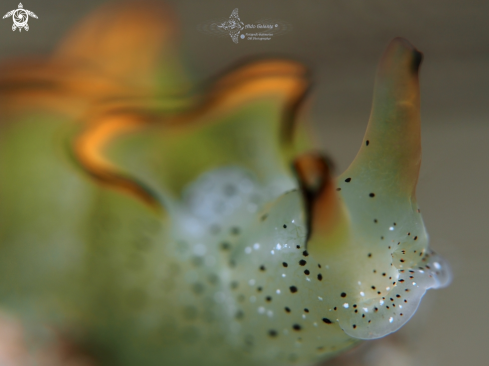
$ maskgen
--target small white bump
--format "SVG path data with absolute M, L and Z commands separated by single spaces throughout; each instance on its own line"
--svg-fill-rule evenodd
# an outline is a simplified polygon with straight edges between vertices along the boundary
M 433 264 L 435 268 L 439 270 L 440 269 L 442 268 L 440 264 L 438 262 L 434 262 Z
M 279 250 L 283 247 L 279 244 L 277 244 L 276 247 L 277 250 Z
M 390 287 L 386 287 L 386 290 L 389 291 L 390 289 Z
M 262 314 L 265 313 L 265 308 L 263 307 L 259 307 L 258 309 L 258 313 Z
M 388 228 L 390 229 L 388 230 L 393 231 L 394 229 L 394 227 L 392 226 Z
M 363 309 L 367 314 L 368 312 L 368 308 L 363 308 Z
M 349 308 L 349 304 L 348 303 L 344 303 L 343 306 L 345 309 Z
M 194 252 L 197 256 L 201 256 L 205 255 L 207 249 L 205 245 L 202 244 L 198 244 L 194 246 Z
M 215 302 L 220 303 L 222 303 L 225 299 L 225 294 L 222 292 L 217 292 L 214 294 L 214 298 Z
M 312 280 L 308 277 L 306 277 L 306 280 L 310 282 Z
M 416 286 L 416 282 L 411 283 L 415 286 Z
M 381 299 L 379 302 L 380 305 L 383 305 L 384 303 L 383 299 L 382 301 Z
M 274 250 L 271 250 L 271 254 L 274 255 Z
M 277 289 L 276 292 L 278 294 L 282 293 L 281 292 L 280 289 Z
M 313 324 L 316 328 L 318 326 L 317 322 L 314 322 Z
M 402 309 L 404 307 L 402 305 L 398 305 L 400 306 L 398 307 Z
M 323 301 L 323 298 L 319 296 L 318 295 L 318 299 L 321 301 Z
M 360 294 L 362 297 L 366 295 L 365 294 L 364 292 L 360 292 Z
M 361 281 L 358 281 L 358 285 L 361 285 Z
M 304 313 L 302 316 L 303 319 L 306 319 L 306 315 Z
M 246 247 L 245 249 L 245 253 L 248 254 L 250 254 L 252 252 L 252 248 L 250 247 Z
M 251 286 L 255 285 L 255 280 L 254 279 L 250 279 L 248 283 L 249 283 L 250 287 Z
M 256 204 L 252 203 L 248 203 L 247 210 L 248 208 L 248 212 L 253 213 L 257 211 L 258 207 Z
M 216 262 L 216 258 L 215 260 L 214 256 L 206 256 L 204 261 L 207 266 L 214 266 Z
M 282 274 L 282 277 L 286 277 L 286 274 Z
M 240 331 L 241 325 L 238 323 L 232 323 L 231 325 L 230 323 L 230 328 L 233 333 L 236 333 Z
M 392 323 L 394 320 L 394 318 L 392 317 L 389 318 L 389 323 Z
M 260 244 L 259 243 L 255 243 L 253 246 L 254 249 L 257 250 L 260 248 Z
M 273 316 L 273 311 L 272 310 L 268 310 L 267 313 L 268 316 L 271 317 Z

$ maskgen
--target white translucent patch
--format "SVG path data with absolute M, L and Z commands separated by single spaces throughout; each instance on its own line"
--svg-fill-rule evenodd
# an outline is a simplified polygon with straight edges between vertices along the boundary
M 188 210 L 192 216 L 197 217 L 201 222 L 214 223 L 221 223 L 238 211 L 245 213 L 255 212 L 264 200 L 263 191 L 254 179 L 252 175 L 245 170 L 237 167 L 227 167 L 210 171 L 201 176 L 184 190 L 183 195 L 183 199 L 184 205 Z
M 224 293 L 222 292 L 217 292 L 214 294 L 214 298 L 215 302 L 220 303 L 224 302 L 224 301 L 226 297 Z
M 215 265 L 216 261 L 215 257 L 213 256 L 206 256 L 204 262 L 205 260 L 205 265 L 211 267 Z
M 204 256 L 207 250 L 206 246 L 202 244 L 198 244 L 194 246 L 194 254 L 198 256 Z

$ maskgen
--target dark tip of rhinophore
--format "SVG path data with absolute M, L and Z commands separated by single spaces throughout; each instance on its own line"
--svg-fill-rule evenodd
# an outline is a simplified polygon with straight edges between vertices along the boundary
M 423 53 L 416 49 L 415 48 L 413 54 L 412 71 L 417 73 L 422 62 L 424 56 Z
M 304 206 L 307 216 L 307 236 L 306 240 L 308 241 L 311 235 L 312 229 L 312 212 L 315 201 L 333 184 L 332 175 L 332 162 L 329 158 L 318 152 L 309 152 L 298 157 L 294 160 L 292 167 L 299 182 L 300 189 L 303 197 Z
M 316 152 L 310 152 L 300 156 L 293 162 L 292 167 L 299 180 L 301 189 L 307 192 L 309 196 L 314 197 L 318 196 L 324 189 L 326 184 L 330 183 L 333 169 L 334 169 L 332 160 L 320 153 Z
M 395 37 L 389 44 L 384 55 L 382 62 L 384 68 L 388 68 L 390 63 L 389 60 L 393 60 L 397 64 L 401 63 L 401 61 L 407 62 L 411 65 L 410 69 L 413 73 L 417 73 L 419 69 L 421 63 L 423 59 L 423 54 L 407 40 L 401 37 Z
M 411 54 L 412 60 L 411 66 L 412 65 L 411 69 L 413 72 L 417 72 L 421 63 L 423 59 L 423 53 L 420 51 L 415 47 L 407 40 L 401 37 L 395 37 L 392 42 L 398 43 L 400 47 L 403 47 L 407 52 L 408 50 Z

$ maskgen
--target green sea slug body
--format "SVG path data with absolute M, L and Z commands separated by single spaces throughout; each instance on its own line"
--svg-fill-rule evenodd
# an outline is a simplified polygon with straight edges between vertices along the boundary
M 50 336 L 38 331 L 46 326 L 63 331 L 74 343 L 81 344 L 99 365 L 263 365 L 312 364 L 347 349 L 360 340 L 382 337 L 399 329 L 414 314 L 426 289 L 446 286 L 451 278 L 446 262 L 429 249 L 428 238 L 414 194 L 421 160 L 418 71 L 422 55 L 403 39 L 397 38 L 388 46 L 378 69 L 371 116 L 362 146 L 352 165 L 336 179 L 331 177 L 327 161 L 320 154 L 307 151 L 308 144 L 299 140 L 300 154 L 290 138 L 293 113 L 308 89 L 307 74 L 300 64 L 275 59 L 247 64 L 221 77 L 201 99 L 187 99 L 168 112 L 137 101 L 123 101 L 89 115 L 89 123 L 71 133 L 70 160 L 51 147 L 53 139 L 67 124 L 60 118 L 44 118 L 43 124 L 28 118 L 12 124 L 1 136 L 0 308 L 21 321 L 39 348 Z

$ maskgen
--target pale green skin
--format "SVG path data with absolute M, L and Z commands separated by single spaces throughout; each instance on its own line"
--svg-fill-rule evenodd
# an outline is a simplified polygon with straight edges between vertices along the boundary
M 71 136 L 74 125 L 52 116 L 26 116 L 1 128 L 0 146 L 0 307 L 21 320 L 40 347 L 45 341 L 41 331 L 45 325 L 64 330 L 74 341 L 81 344 L 103 365 L 266 365 L 309 364 L 332 356 L 361 340 L 381 337 L 400 328 L 414 313 L 427 288 L 446 285 L 449 275 L 440 257 L 425 255 L 429 243 L 412 188 L 404 189 L 403 167 L 406 161 L 392 159 L 386 142 L 394 139 L 403 122 L 402 112 L 397 127 L 378 127 L 371 121 L 366 136 L 369 140 L 368 155 L 360 153 L 350 169 L 337 179 L 338 197 L 345 208 L 348 225 L 341 242 L 323 242 L 316 237 L 306 244 L 306 218 L 301 192 L 275 137 L 278 122 L 264 123 L 260 121 L 278 121 L 278 110 L 269 103 L 258 102 L 239 110 L 216 125 L 199 128 L 178 140 L 152 129 L 120 140 L 108 152 L 113 160 L 158 192 L 166 210 L 162 215 L 128 194 L 99 186 L 72 164 L 65 150 L 66 136 Z M 413 272 L 414 280 L 399 271 L 426 265 L 433 267 L 435 261 L 443 267 L 437 271 Z M 216 203 L 228 204 L 238 196 L 242 202 L 226 212 L 212 212 Z M 403 42 L 395 41 L 401 53 L 412 52 Z M 404 309 L 385 309 L 391 298 Z M 192 206 L 191 196 L 205 200 Z M 406 282 L 395 286 L 391 283 L 405 277 Z M 387 108 L 377 121 L 392 112 Z M 146 143 L 146 155 L 140 153 Z M 172 152 L 157 154 L 160 149 Z M 387 304 L 379 305 L 383 296 Z M 252 143 L 254 154 L 248 152 Z

